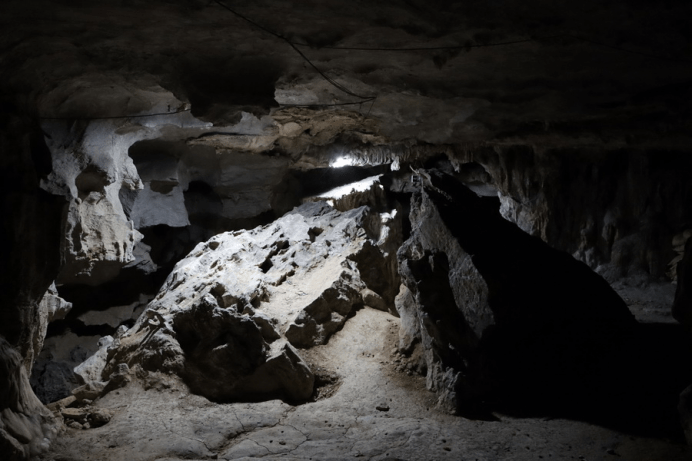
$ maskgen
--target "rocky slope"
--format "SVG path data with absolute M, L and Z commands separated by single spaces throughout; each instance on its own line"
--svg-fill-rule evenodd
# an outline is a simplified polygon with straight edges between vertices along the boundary
M 314 375 L 296 348 L 307 348 L 326 343 L 356 309 L 364 305 L 386 309 L 386 304 L 377 291 L 399 283 L 395 273 L 386 274 L 387 264 L 395 255 L 383 253 L 379 248 L 396 247 L 400 232 L 395 222 L 365 206 L 341 213 L 324 202 L 308 202 L 269 225 L 252 230 L 220 234 L 196 247 L 189 256 L 178 263 L 159 293 L 149 305 L 132 329 L 119 336 L 107 350 L 108 360 L 102 375 L 105 380 L 124 363 L 130 369 L 174 373 L 184 378 L 191 390 L 214 400 L 263 399 L 278 395 L 292 401 L 304 401 L 313 395 Z M 380 280 L 369 284 L 368 271 L 378 272 Z

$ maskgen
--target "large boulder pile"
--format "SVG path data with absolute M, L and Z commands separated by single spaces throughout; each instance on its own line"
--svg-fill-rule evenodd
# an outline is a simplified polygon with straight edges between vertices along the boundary
M 123 335 L 118 337 L 108 351 L 108 361 L 102 374 L 105 379 L 125 364 L 131 369 L 139 367 L 146 371 L 172 372 L 181 376 L 194 392 L 215 400 L 256 399 L 279 397 L 294 401 L 309 399 L 313 392 L 314 376 L 309 366 L 301 357 L 299 349 L 323 344 L 343 325 L 354 310 L 365 304 L 386 309 L 385 297 L 399 284 L 397 275 L 388 269 L 395 265 L 395 254 L 386 250 L 402 235 L 390 213 L 381 214 L 366 206 L 343 212 L 338 211 L 325 202 L 308 202 L 271 224 L 251 230 L 224 233 L 196 246 L 189 255 L 178 263 L 159 293 L 133 327 Z M 365 274 L 377 267 L 382 267 L 380 280 L 373 284 Z

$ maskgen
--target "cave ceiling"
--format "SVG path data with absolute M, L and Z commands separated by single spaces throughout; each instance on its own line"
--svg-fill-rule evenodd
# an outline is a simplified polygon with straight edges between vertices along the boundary
M 630 0 L 566 2 L 504 0 L 492 1 L 391 0 L 378 2 L 332 0 L 225 2 L 195 0 L 23 1 L 6 0 L 1 7 L 0 63 L 3 101 L 49 124 L 80 119 L 109 118 L 120 132 L 156 126 L 156 133 L 145 137 L 193 140 L 195 144 L 240 151 L 289 153 L 295 157 L 313 146 L 326 146 L 338 142 L 360 146 L 516 144 L 565 147 L 584 146 L 679 148 L 689 145 L 692 64 L 689 2 Z

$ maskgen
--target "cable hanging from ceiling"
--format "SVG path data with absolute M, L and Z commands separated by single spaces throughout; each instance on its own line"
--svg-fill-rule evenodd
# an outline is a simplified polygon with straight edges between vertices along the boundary
M 476 48 L 501 47 L 534 42 L 539 42 L 560 39 L 570 39 L 621 52 L 638 55 L 659 60 L 692 64 L 692 61 L 688 60 L 647 53 L 611 45 L 583 37 L 570 34 L 558 34 L 547 36 L 539 36 L 502 42 L 488 43 L 469 43 L 461 45 L 407 47 L 376 47 L 322 46 L 318 49 L 331 50 L 378 52 L 403 52 L 426 51 L 465 50 Z M 360 105 L 371 102 L 368 116 L 378 95 L 361 95 L 349 89 L 329 76 L 315 65 L 298 47 L 314 48 L 314 46 L 303 43 L 295 43 L 288 38 L 260 24 L 230 7 L 220 0 L 211 0 L 215 3 L 239 18 L 270 35 L 285 42 L 314 70 L 330 84 L 345 94 L 359 99 L 360 101 L 325 104 L 279 104 L 283 107 L 330 107 Z M 184 108 L 172 112 L 132 115 L 101 117 L 38 117 L 42 120 L 100 120 L 138 118 L 174 115 L 192 110 L 187 104 Z
M 378 97 L 376 96 L 366 96 L 355 93 L 328 76 L 322 71 L 298 48 L 296 44 L 284 36 L 261 25 L 231 8 L 221 1 L 219 0 L 214 0 L 215 3 L 238 17 L 267 33 L 285 42 L 297 53 L 305 60 L 305 62 L 324 78 L 327 82 L 347 95 L 361 99 L 354 104 L 361 104 L 373 101 Z
M 39 117 L 39 119 L 44 120 L 69 120 L 80 121 L 103 120 L 125 119 L 132 118 L 142 118 L 160 116 L 165 116 L 178 114 L 191 111 L 191 106 L 190 108 L 188 103 L 182 109 L 178 109 L 174 111 L 145 114 L 117 116 L 93 117 Z

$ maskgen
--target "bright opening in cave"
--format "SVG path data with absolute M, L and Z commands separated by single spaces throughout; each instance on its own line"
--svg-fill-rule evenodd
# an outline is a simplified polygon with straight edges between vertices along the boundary
M 355 164 L 352 158 L 344 155 L 344 156 L 337 157 L 334 161 L 330 163 L 330 167 L 333 168 L 341 168 L 347 166 L 351 166 Z

